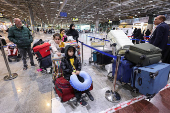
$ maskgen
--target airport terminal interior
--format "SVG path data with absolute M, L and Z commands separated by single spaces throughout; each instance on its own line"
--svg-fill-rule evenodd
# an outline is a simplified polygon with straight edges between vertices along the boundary
M 170 0 L 79 0 L 0 0 L 0 91 L 0 113 L 114 113 L 170 113 L 170 82 L 169 78 L 170 68 Z M 33 63 L 30 56 L 33 56 Z M 81 95 L 80 99 L 77 95 Z

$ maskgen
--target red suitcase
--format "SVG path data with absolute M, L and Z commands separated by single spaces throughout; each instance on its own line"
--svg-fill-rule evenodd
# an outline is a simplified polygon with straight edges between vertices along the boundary
M 8 46 L 8 50 L 9 49 L 11 54 L 7 56 L 17 56 L 18 54 L 18 50 L 17 46 Z M 13 54 L 14 49 L 17 49 L 15 53 Z
M 74 97 L 75 97 L 74 93 L 74 89 L 73 88 L 70 84 L 69 81 L 68 81 L 63 77 L 59 77 L 61 78 L 57 78 L 55 82 L 55 90 L 58 95 L 61 99 L 62 102 L 68 101 L 69 100 Z M 93 85 L 91 85 L 90 90 L 94 89 L 93 88 Z
M 36 54 L 38 58 L 43 58 L 49 55 L 50 55 L 50 46 L 52 46 L 48 43 L 43 43 L 45 44 L 39 45 L 33 48 L 34 53 Z

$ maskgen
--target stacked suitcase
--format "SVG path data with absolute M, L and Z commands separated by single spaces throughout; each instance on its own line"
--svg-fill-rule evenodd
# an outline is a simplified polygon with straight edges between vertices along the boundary
M 37 57 L 37 59 L 39 63 L 39 67 L 42 69 L 46 70 L 46 68 L 48 68 L 52 66 L 52 62 L 51 58 L 50 47 L 51 45 L 48 43 L 43 43 L 43 44 L 35 46 L 33 49 L 33 50 Z
M 161 49 L 152 45 L 148 43 L 141 43 L 143 44 L 130 45 L 129 48 L 126 48 L 125 56 L 121 56 L 119 65 L 118 69 L 117 80 L 118 80 L 125 83 L 131 83 L 131 86 L 135 89 L 133 90 L 138 92 L 138 91 L 142 94 L 148 96 L 146 97 L 151 98 L 156 94 L 163 88 L 165 87 L 168 81 L 169 77 L 170 69 L 170 65 L 165 63 L 159 63 L 159 62 L 161 59 Z M 120 41 L 122 40 L 118 40 L 116 39 L 120 37 L 116 37 L 115 33 L 111 32 L 109 36 L 114 36 L 112 40 L 117 40 L 114 42 L 118 43 L 118 45 L 117 49 L 119 49 L 128 46 L 121 46 Z M 116 60 L 113 61 L 112 67 L 113 71 L 112 76 L 115 74 Z
M 69 100 L 74 97 L 75 97 L 74 93 L 74 89 L 73 88 L 70 84 L 69 81 L 68 81 L 63 77 L 58 77 L 60 78 L 56 78 L 55 85 L 54 89 L 55 91 L 61 99 L 62 102 L 65 102 Z M 93 83 L 89 89 L 92 90 L 93 88 Z

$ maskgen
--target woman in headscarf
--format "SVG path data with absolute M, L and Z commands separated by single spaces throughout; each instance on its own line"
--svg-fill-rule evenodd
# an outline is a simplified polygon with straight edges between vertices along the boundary
M 73 40 L 74 38 L 77 42 L 78 44 L 78 39 L 79 35 L 77 30 L 75 30 L 75 26 L 76 25 L 72 24 L 71 23 L 69 31 L 65 34 L 68 36 L 73 36 Z

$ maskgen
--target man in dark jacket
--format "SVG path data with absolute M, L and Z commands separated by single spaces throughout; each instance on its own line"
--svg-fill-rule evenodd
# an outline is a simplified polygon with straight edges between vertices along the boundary
M 78 39 L 79 35 L 77 30 L 75 30 L 75 26 L 76 25 L 72 24 L 71 23 L 69 31 L 66 33 L 66 35 L 71 36 L 73 36 L 73 40 L 74 38 L 77 42 L 78 44 Z
M 166 50 L 167 46 L 169 31 L 169 27 L 164 21 L 166 20 L 165 16 L 161 15 L 160 15 L 156 17 L 154 21 L 154 24 L 157 25 L 157 26 L 150 38 L 149 43 L 154 45 L 155 46 L 160 47 L 158 48 L 162 49 L 162 59 L 164 56 L 164 54 Z
M 19 50 L 22 57 L 23 63 L 23 70 L 27 70 L 27 66 L 26 57 L 27 59 L 26 55 L 28 55 L 25 53 L 28 53 L 30 60 L 31 66 L 35 66 L 33 59 L 33 56 L 31 52 L 31 44 L 33 41 L 32 35 L 30 33 L 29 29 L 23 26 L 22 27 L 22 23 L 20 19 L 19 18 L 15 18 L 14 21 L 15 25 L 10 28 L 8 33 L 8 37 L 10 41 L 16 44 L 17 44 L 17 46 Z
M 67 45 L 65 48 L 65 56 L 66 57 L 62 58 L 61 65 L 61 67 L 63 71 L 64 77 L 66 80 L 70 81 L 70 76 L 74 74 L 78 76 L 76 77 L 78 78 L 80 82 L 84 82 L 84 78 L 83 78 L 80 76 L 79 76 L 81 69 L 81 65 L 80 61 L 75 55 L 76 50 L 75 49 L 73 46 Z M 78 103 L 79 101 L 81 105 L 86 106 L 87 104 L 87 102 L 82 99 L 84 98 L 81 98 L 82 92 L 75 89 L 74 90 L 75 98 L 76 96 Z M 94 99 L 90 92 L 89 93 L 89 89 L 88 89 L 84 91 L 88 96 L 90 99 L 91 100 L 93 101 Z

